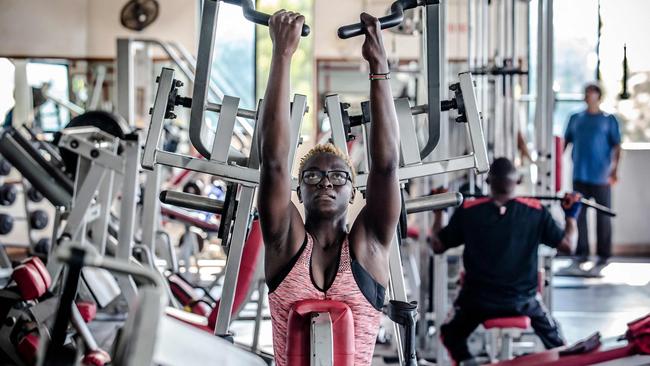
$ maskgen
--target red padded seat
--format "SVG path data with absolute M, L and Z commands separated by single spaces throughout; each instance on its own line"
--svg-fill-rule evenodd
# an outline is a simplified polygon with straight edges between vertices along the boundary
M 23 263 L 15 267 L 12 273 L 12 278 L 16 283 L 23 300 L 34 300 L 39 298 L 45 294 L 51 284 L 51 278 L 40 259 L 36 258 L 31 258 Z
M 511 328 L 524 329 L 528 329 L 531 323 L 530 318 L 526 316 L 515 316 L 511 317 L 507 317 L 490 319 L 484 321 L 483 325 L 485 329 L 499 328 L 500 329 Z
M 334 366 L 354 366 L 355 345 L 354 340 L 354 324 L 352 312 L 346 304 L 338 301 L 326 300 L 303 300 L 293 304 L 288 316 L 287 337 L 287 364 L 295 366 L 308 366 L 310 362 L 310 348 L 311 314 L 315 313 L 328 312 L 332 321 Z
M 25 363 L 30 364 L 35 364 L 36 359 L 38 351 L 39 341 L 40 339 L 37 333 L 30 333 L 19 341 L 17 347 L 17 351 L 20 356 Z

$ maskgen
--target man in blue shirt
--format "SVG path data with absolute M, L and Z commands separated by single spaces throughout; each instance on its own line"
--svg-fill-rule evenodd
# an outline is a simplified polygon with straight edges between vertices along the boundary
M 600 111 L 600 104 L 602 93 L 600 87 L 594 84 L 585 86 L 585 101 L 587 105 L 587 110 L 571 115 L 565 134 L 565 149 L 570 143 L 573 147 L 572 155 L 573 165 L 573 189 L 587 198 L 592 198 L 600 204 L 611 207 L 611 185 L 616 183 L 618 179 L 618 169 L 621 153 L 621 139 L 618 122 L 615 116 Z M 598 212 L 597 217 L 597 250 L 598 260 L 595 268 L 603 268 L 611 254 L 612 233 L 610 217 Z M 584 209 L 578 219 L 578 227 L 579 237 L 577 245 L 576 254 L 581 262 L 586 261 L 589 254 L 589 246 L 586 213 Z

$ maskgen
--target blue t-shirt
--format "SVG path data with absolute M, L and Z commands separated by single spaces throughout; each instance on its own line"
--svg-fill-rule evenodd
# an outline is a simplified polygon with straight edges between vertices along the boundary
M 612 151 L 615 146 L 621 143 L 621 137 L 619 129 L 619 124 L 615 116 L 601 112 L 597 114 L 591 114 L 585 111 L 571 115 L 565 134 L 565 142 L 573 144 L 572 156 L 573 162 L 573 180 L 585 183 L 604 185 L 608 183 L 608 177 L 610 172 Z

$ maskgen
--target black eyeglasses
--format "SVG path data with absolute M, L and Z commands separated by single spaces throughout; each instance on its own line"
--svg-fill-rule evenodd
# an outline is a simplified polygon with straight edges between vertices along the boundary
M 305 184 L 312 185 L 316 185 L 320 183 L 326 175 L 332 185 L 337 186 L 342 186 L 346 184 L 349 179 L 351 182 L 351 176 L 347 171 L 337 170 L 324 171 L 318 170 L 307 170 L 302 173 L 301 179 Z

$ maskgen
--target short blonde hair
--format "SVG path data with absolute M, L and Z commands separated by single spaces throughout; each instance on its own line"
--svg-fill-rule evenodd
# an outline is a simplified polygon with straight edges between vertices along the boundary
M 306 164 L 308 160 L 319 154 L 325 153 L 333 155 L 343 160 L 349 169 L 351 174 L 351 180 L 354 185 L 356 173 L 351 161 L 347 155 L 334 145 L 330 143 L 324 144 L 318 144 L 310 150 L 301 158 L 299 166 L 299 180 L 303 179 L 302 178 L 302 173 Z

